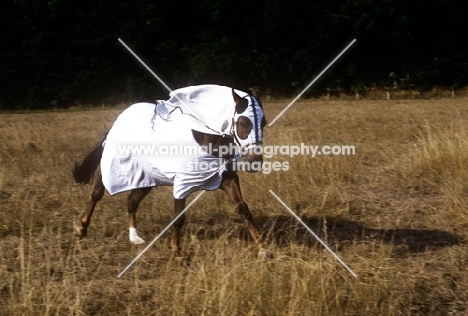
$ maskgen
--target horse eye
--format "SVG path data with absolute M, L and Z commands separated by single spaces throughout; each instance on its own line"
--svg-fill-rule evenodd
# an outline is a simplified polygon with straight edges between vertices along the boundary
M 243 140 L 247 138 L 252 128 L 252 122 L 248 118 L 244 116 L 240 116 L 237 122 L 237 133 L 239 138 Z

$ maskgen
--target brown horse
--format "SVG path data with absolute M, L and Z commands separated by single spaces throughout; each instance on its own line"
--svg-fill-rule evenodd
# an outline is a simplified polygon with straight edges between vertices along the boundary
M 227 136 L 208 134 L 191 129 L 193 139 L 204 148 L 213 148 L 213 152 L 221 152 L 217 150 L 223 146 L 234 146 L 246 148 L 250 146 L 261 146 L 261 136 L 266 123 L 261 102 L 251 95 L 240 97 L 232 88 L 232 93 L 236 114 L 244 113 L 249 104 L 254 107 L 254 117 L 238 116 L 237 122 L 233 117 L 231 134 Z M 265 252 L 260 235 L 252 220 L 252 215 L 241 193 L 239 178 L 232 166 L 223 172 L 219 188 L 226 192 L 227 196 L 232 202 L 235 209 L 244 220 L 251 236 L 260 249 L 259 255 L 271 257 L 271 253 Z M 100 162 L 103 152 L 107 134 L 88 154 L 81 164 L 75 164 L 73 175 L 76 182 L 82 184 L 91 182 L 95 171 Z M 136 211 L 140 203 L 153 187 L 144 187 L 131 190 L 128 199 L 128 206 L 130 239 L 131 243 L 144 243 L 137 233 Z M 77 234 L 81 237 L 85 237 L 95 206 L 104 195 L 105 187 L 100 172 L 91 196 L 91 200 L 85 212 L 81 218 L 81 227 L 76 228 Z M 180 239 L 180 232 L 185 220 L 184 214 L 174 224 L 172 247 L 177 256 L 181 256 Z M 262 154 L 251 150 L 244 150 L 243 162 L 261 164 L 263 160 Z M 182 198 L 174 198 L 174 218 L 185 208 L 186 197 Z M 239 140 L 245 140 L 249 134 L 256 133 L 255 144 L 241 144 Z M 222 159 L 230 159 L 235 156 L 231 153 L 218 156 Z M 254 172 L 259 170 L 254 168 L 246 171 Z M 261 121 L 257 118 L 261 114 Z

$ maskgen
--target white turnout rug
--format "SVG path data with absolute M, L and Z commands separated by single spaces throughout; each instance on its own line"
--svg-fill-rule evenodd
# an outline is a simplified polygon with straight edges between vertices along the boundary
M 184 88 L 171 92 L 169 101 L 159 101 L 155 104 L 149 103 L 137 103 L 126 109 L 116 120 L 109 132 L 104 145 L 104 149 L 101 161 L 101 171 L 104 185 L 111 195 L 138 188 L 166 185 L 174 185 L 174 197 L 178 199 L 187 197 L 192 192 L 200 189 L 213 190 L 220 186 L 222 173 L 226 170 L 224 161 L 205 152 L 193 138 L 192 129 L 205 133 L 225 135 L 230 132 L 235 109 L 235 105 L 230 88 L 212 85 L 203 85 Z M 242 98 L 247 93 L 236 90 Z

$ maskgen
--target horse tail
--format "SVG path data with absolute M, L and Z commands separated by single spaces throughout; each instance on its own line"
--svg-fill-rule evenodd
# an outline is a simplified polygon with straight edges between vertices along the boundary
M 89 184 L 92 180 L 96 169 L 100 162 L 104 148 L 103 145 L 107 135 L 105 132 L 103 139 L 93 147 L 81 164 L 75 163 L 73 171 L 73 176 L 76 183 L 83 184 Z

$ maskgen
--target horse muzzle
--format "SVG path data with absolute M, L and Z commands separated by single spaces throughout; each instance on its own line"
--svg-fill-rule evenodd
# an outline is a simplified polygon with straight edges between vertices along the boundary
M 250 147 L 249 147 L 243 155 L 242 164 L 243 162 L 244 168 L 243 168 L 246 172 L 253 173 L 263 170 L 262 169 L 263 157 L 262 153 L 262 149 L 261 145 L 255 145 Z

